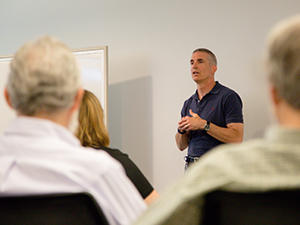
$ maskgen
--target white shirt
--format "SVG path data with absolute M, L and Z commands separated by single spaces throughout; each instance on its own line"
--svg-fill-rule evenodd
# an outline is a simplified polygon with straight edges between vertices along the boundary
M 79 140 L 65 128 L 48 120 L 41 119 L 30 117 L 17 117 L 10 124 L 4 134 L 0 138 L 0 196 L 46 193 L 80 192 L 85 191 L 91 193 L 99 204 L 108 220 L 109 224 L 130 224 L 146 209 L 146 205 L 137 190 L 127 177 L 121 164 L 115 160 L 103 151 L 98 151 L 88 148 L 81 147 Z
M 281 127 L 273 127 L 268 130 L 265 139 L 260 139 L 247 141 L 242 144 L 229 144 L 223 145 L 211 150 L 207 153 L 194 165 L 192 165 L 188 173 L 157 200 L 149 208 L 134 225 L 160 225 L 164 224 L 181 225 L 201 224 L 202 210 L 204 203 L 204 196 L 208 193 L 218 189 L 222 190 L 244 192 L 252 192 L 287 189 L 299 189 L 300 185 L 300 130 L 294 130 Z

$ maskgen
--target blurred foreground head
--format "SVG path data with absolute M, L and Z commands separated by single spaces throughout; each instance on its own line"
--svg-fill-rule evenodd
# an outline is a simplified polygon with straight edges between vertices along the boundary
M 275 105 L 282 100 L 294 109 L 296 110 L 300 110 L 300 39 L 300 14 L 282 21 L 273 28 L 270 33 L 267 40 L 267 70 L 271 84 L 273 87 L 273 99 L 275 99 Z
M 53 37 L 45 36 L 26 43 L 16 52 L 10 65 L 10 72 L 6 88 L 6 93 L 9 97 L 9 104 L 17 111 L 19 115 L 35 116 L 41 113 L 52 114 L 70 108 L 74 104 L 74 100 L 81 87 L 81 76 L 78 64 L 74 55 L 68 47 L 63 42 Z

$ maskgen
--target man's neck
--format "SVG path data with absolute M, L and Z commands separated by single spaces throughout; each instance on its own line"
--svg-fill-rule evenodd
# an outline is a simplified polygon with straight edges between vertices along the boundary
M 67 110 L 62 110 L 51 114 L 44 111 L 41 111 L 35 115 L 33 116 L 35 117 L 49 120 L 53 122 L 61 125 L 67 128 L 68 128 L 70 121 L 71 116 L 69 111 Z
M 282 101 L 279 107 L 275 108 L 276 115 L 277 115 L 278 122 L 283 126 L 288 128 L 299 129 L 300 129 L 300 111 L 294 108 L 284 101 Z
M 198 96 L 200 100 L 208 93 L 212 90 L 216 83 L 214 79 L 209 79 L 211 80 L 206 80 L 205 82 L 199 83 L 197 85 Z

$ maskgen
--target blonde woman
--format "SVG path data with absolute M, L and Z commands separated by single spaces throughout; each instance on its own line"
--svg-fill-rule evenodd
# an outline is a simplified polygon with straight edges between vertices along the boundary
M 85 90 L 81 106 L 79 112 L 79 126 L 76 135 L 80 140 L 82 145 L 87 147 L 91 147 L 97 150 L 101 150 L 105 151 L 122 164 L 125 170 L 128 177 L 132 182 L 140 193 L 143 198 L 148 205 L 152 202 L 159 196 L 152 186 L 146 178 L 132 160 L 125 154 L 119 150 L 115 149 L 109 148 L 110 140 L 108 132 L 103 120 L 104 116 L 102 107 L 98 99 L 94 94 L 89 91 Z

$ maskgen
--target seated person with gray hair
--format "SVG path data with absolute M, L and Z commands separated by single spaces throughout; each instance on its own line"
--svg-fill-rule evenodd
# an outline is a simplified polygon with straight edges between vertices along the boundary
M 216 190 L 243 192 L 260 192 L 299 189 L 300 183 L 300 94 L 300 15 L 282 22 L 273 29 L 268 39 L 267 46 L 267 68 L 270 84 L 271 101 L 278 123 L 267 130 L 264 138 L 247 141 L 240 145 L 229 144 L 218 147 L 206 154 L 201 159 L 180 182 L 171 188 L 155 202 L 135 224 L 140 225 L 151 225 L 170 224 L 174 225 L 201 224 L 203 217 L 203 207 L 205 203 L 205 195 Z
M 17 112 L 17 117 L 11 121 L 4 134 L 0 138 L 0 196 L 5 196 L 78 192 L 88 192 L 94 197 L 110 224 L 130 224 L 146 209 L 146 205 L 135 187 L 127 177 L 123 168 L 119 163 L 103 151 L 96 151 L 82 147 L 79 141 L 71 131 L 76 132 L 78 121 L 78 112 L 83 94 L 80 69 L 75 57 L 69 48 L 59 40 L 53 37 L 44 36 L 29 42 L 22 46 L 13 57 L 10 66 L 10 72 L 5 90 L 5 96 L 7 103 Z

